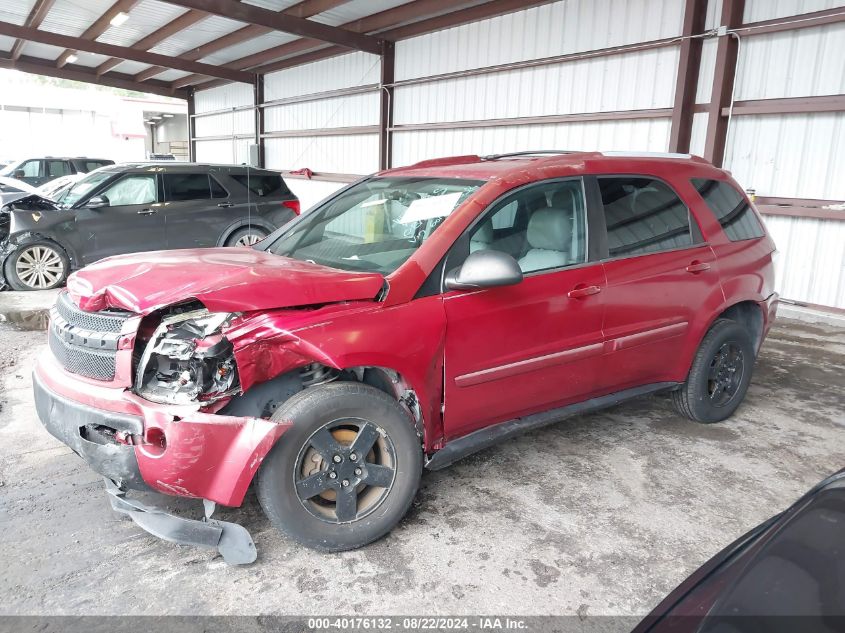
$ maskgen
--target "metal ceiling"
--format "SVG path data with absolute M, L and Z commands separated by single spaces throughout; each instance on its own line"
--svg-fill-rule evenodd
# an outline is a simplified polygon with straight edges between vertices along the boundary
M 384 43 L 508 12 L 549 1 L 520 3 L 513 0 L 298 0 L 56 0 L 19 0 L 0 4 L 0 67 L 10 68 L 148 92 L 185 97 L 190 89 L 200 89 L 234 81 L 253 82 L 256 75 L 287 67 L 315 60 L 354 50 L 381 53 Z M 112 18 L 122 12 L 129 16 L 120 24 L 112 24 Z

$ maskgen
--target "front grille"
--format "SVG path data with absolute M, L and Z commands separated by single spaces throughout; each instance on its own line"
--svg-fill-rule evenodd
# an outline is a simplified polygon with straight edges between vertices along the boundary
M 51 327 L 49 334 L 49 346 L 54 356 L 65 369 L 72 373 L 103 381 L 114 380 L 116 356 L 114 351 L 104 352 L 95 351 L 84 347 L 72 345 L 61 340 L 56 327 Z
M 74 304 L 67 293 L 61 293 L 55 307 L 61 317 L 69 324 L 74 327 L 94 332 L 100 332 L 119 333 L 125 321 L 132 316 L 129 312 L 112 311 L 86 312 Z
M 116 358 L 121 331 L 125 322 L 132 317 L 132 313 L 111 311 L 89 312 L 83 311 L 75 305 L 66 293 L 62 293 L 51 313 L 51 320 L 48 343 L 51 351 L 60 364 L 69 372 L 98 380 L 109 381 L 114 380 L 116 368 Z

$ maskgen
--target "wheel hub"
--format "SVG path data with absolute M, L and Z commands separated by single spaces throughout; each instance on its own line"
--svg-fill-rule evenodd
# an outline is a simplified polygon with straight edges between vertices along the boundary
M 371 423 L 357 420 L 357 424 L 328 429 L 324 427 L 314 434 L 300 453 L 295 471 L 298 477 L 295 483 L 300 501 L 307 510 L 322 520 L 339 523 L 355 520 L 371 512 L 382 502 L 390 488 L 395 474 L 395 455 L 391 441 Z
M 708 390 L 711 401 L 717 406 L 722 406 L 732 399 L 739 389 L 744 370 L 744 357 L 741 348 L 733 342 L 726 342 L 718 349 L 711 362 L 708 377 Z

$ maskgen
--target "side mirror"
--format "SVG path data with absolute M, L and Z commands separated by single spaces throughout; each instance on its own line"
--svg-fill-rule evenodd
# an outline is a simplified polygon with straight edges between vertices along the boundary
M 445 287 L 450 290 L 471 290 L 517 284 L 523 280 L 523 274 L 516 260 L 506 253 L 494 250 L 481 250 L 470 254 L 461 266 L 450 271 L 445 278 Z
M 106 196 L 95 196 L 88 200 L 88 201 L 84 206 L 90 209 L 95 209 L 110 206 L 110 202 Z
M 26 173 L 23 169 L 19 169 L 14 171 L 14 178 L 20 180 L 26 177 Z

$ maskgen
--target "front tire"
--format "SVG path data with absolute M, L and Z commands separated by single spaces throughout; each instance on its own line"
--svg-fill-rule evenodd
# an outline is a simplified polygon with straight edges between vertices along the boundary
M 39 240 L 19 246 L 6 260 L 4 266 L 5 277 L 11 287 L 15 290 L 21 291 L 53 289 L 63 284 L 67 277 L 69 270 L 69 260 L 63 249 L 55 243 L 48 240 Z
M 695 356 L 686 382 L 677 390 L 672 393 L 673 403 L 678 411 L 696 422 L 713 423 L 724 420 L 732 415 L 744 399 L 750 382 L 755 359 L 755 350 L 753 342 L 746 328 L 732 320 L 718 319 L 705 336 Z
M 321 551 L 341 551 L 361 547 L 387 534 L 407 512 L 418 489 L 422 467 L 422 448 L 413 421 L 395 399 L 368 385 L 352 382 L 336 382 L 305 390 L 293 396 L 273 413 L 272 421 L 290 420 L 294 424 L 278 441 L 265 460 L 257 476 L 257 494 L 262 507 L 273 525 L 298 542 Z

